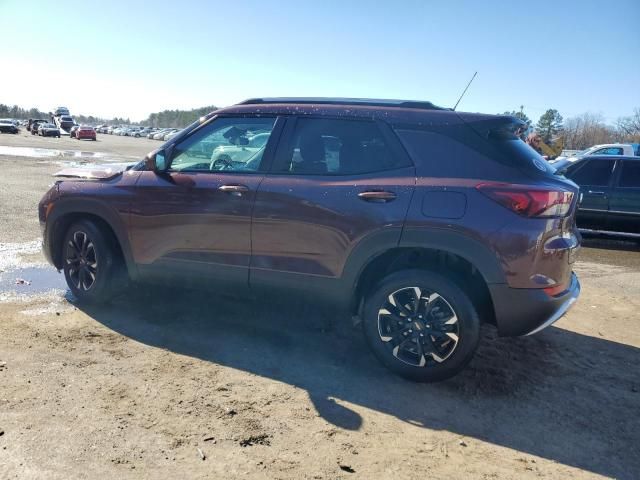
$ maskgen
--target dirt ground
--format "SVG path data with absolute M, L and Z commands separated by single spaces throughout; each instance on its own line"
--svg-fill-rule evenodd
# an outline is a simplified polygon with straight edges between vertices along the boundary
M 604 239 L 587 239 L 576 268 L 584 289 L 576 306 L 557 324 L 532 337 L 503 339 L 486 327 L 480 349 L 469 367 L 454 379 L 435 385 L 412 384 L 386 372 L 368 351 L 360 331 L 346 321 L 296 302 L 275 299 L 268 304 L 213 297 L 207 293 L 133 287 L 127 295 L 101 308 L 78 307 L 67 299 L 60 274 L 42 264 L 36 204 L 53 179 L 49 175 L 71 161 L 132 161 L 161 144 L 156 141 L 99 135 L 97 142 L 0 135 L 0 388 L 0 478 L 30 479 L 159 478 L 372 479 L 377 478 L 414 479 L 640 478 L 640 251 L 637 244 Z M 42 157 L 51 152 L 2 152 L 3 146 L 94 152 L 79 158 L 73 153 Z M 15 284 L 18 277 L 32 284 Z

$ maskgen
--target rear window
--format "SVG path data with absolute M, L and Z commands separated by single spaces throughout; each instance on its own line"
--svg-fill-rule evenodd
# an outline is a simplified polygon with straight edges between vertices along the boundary
M 515 163 L 528 169 L 534 168 L 543 173 L 554 174 L 555 170 L 542 156 L 526 143 L 518 138 L 516 139 L 504 139 L 506 140 L 495 139 L 490 141 L 495 142 L 498 147 L 504 152 L 507 157 L 512 159 Z

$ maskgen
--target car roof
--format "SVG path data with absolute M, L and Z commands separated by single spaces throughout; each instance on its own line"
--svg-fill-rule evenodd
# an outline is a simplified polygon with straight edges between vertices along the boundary
M 449 126 L 476 121 L 508 119 L 512 121 L 519 121 L 515 117 L 508 115 L 493 115 L 477 113 L 459 112 L 435 106 L 430 102 L 421 102 L 402 100 L 386 100 L 327 98 L 306 97 L 302 98 L 284 97 L 280 98 L 261 98 L 245 100 L 244 102 L 217 110 L 201 118 L 201 122 L 215 115 L 235 114 L 300 115 L 315 115 L 348 118 L 366 118 L 372 120 L 382 120 L 390 123 L 401 124 L 440 126 Z
M 388 99 L 355 98 L 337 97 L 267 97 L 265 98 L 252 98 L 239 103 L 238 105 L 259 104 L 287 104 L 342 105 L 392 107 L 410 108 L 434 110 L 449 110 L 442 107 L 437 106 L 431 102 L 427 101 L 404 100 Z
M 612 147 L 631 146 L 633 145 L 626 143 L 610 143 L 608 144 L 602 144 L 594 145 L 591 147 L 588 148 L 590 149 L 599 148 Z

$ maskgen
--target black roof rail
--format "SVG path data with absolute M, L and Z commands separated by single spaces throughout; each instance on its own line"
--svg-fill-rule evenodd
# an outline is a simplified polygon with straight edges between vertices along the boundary
M 381 99 L 351 98 L 314 97 L 273 97 L 269 98 L 251 98 L 237 104 L 239 105 L 262 104 L 316 104 L 339 105 L 369 106 L 386 107 L 393 107 L 417 109 L 432 110 L 450 110 L 450 109 L 437 106 L 430 102 L 424 101 Z

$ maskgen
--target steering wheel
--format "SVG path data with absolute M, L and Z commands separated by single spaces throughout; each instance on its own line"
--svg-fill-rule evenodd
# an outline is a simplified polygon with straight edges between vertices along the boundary
M 210 170 L 224 170 L 228 168 L 233 166 L 231 159 L 228 155 L 222 155 L 210 163 Z

